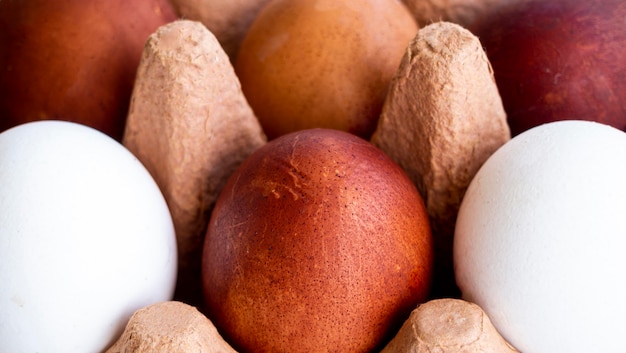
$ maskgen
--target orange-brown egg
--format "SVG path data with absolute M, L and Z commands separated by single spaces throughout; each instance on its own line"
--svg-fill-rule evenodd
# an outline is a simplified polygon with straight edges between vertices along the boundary
M 241 46 L 235 65 L 245 95 L 270 139 L 286 133 L 308 128 L 320 127 L 342 130 L 367 138 L 373 133 L 390 81 L 395 74 L 405 50 L 419 28 L 405 6 L 399 0 L 297 0 L 273 0 L 263 8 L 249 30 Z

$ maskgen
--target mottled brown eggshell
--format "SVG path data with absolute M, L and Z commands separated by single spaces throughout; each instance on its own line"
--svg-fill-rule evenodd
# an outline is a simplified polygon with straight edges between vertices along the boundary
M 179 260 L 179 272 L 176 298 L 195 305 L 201 303 L 200 268 L 202 243 L 213 204 L 229 176 L 246 157 L 266 142 L 260 125 L 244 97 L 230 61 L 214 36 L 198 21 L 179 20 L 161 27 L 148 38 L 139 66 L 123 143 L 147 168 L 163 192 L 171 212 L 176 232 Z
M 349 132 L 368 139 L 374 130 L 390 82 L 397 69 L 406 47 L 417 31 L 417 25 L 405 6 L 399 0 L 275 0 L 268 3 L 257 16 L 242 43 L 235 64 L 236 71 L 241 81 L 243 91 L 260 121 L 268 137 L 272 139 L 287 133 L 309 128 L 331 128 Z
M 174 10 L 167 0 L 71 0 L 57 1 L 35 0 L 1 0 L 0 5 L 0 132 L 13 126 L 26 122 L 50 119 L 75 121 L 97 129 L 120 141 L 122 136 L 135 76 L 145 42 L 149 35 L 160 26 L 176 19 Z
M 427 298 L 431 279 L 432 261 L 432 242 L 427 214 L 419 193 L 404 171 L 383 153 L 368 142 L 351 134 L 335 130 L 311 129 L 286 135 L 270 142 L 250 156 L 232 175 L 217 201 L 206 236 L 203 257 L 203 284 L 208 315 L 229 342 L 241 352 L 367 352 L 380 348 L 397 330 L 417 304 Z
M 377 129 L 371 141 L 405 169 L 423 195 L 431 221 L 435 243 L 435 280 L 433 296 L 454 296 L 459 294 L 455 284 L 452 259 L 452 243 L 457 213 L 463 196 L 471 180 L 479 168 L 492 153 L 510 139 L 510 133 L 501 99 L 495 82 L 490 64 L 478 38 L 459 25 L 448 22 L 437 22 L 422 28 L 409 46 L 398 71 L 392 82 Z

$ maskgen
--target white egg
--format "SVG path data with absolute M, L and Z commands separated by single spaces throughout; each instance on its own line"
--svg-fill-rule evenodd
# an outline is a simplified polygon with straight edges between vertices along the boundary
M 156 184 L 142 164 L 118 142 L 93 129 L 73 123 L 57 121 L 41 121 L 18 126 L 0 134 L 0 352 L 14 353 L 55 352 L 69 353 L 100 352 L 114 342 L 135 310 L 150 304 L 171 299 L 176 281 L 177 256 L 173 223 L 164 199 Z
M 498 329 L 511 344 L 524 353 L 624 352 L 622 338 L 626 330 L 626 220 L 626 133 L 608 126 L 584 121 L 563 121 L 539 126 L 515 137 L 489 158 L 472 181 L 464 197 L 457 219 L 454 246 L 455 275 L 464 298 L 477 303 L 484 309 Z

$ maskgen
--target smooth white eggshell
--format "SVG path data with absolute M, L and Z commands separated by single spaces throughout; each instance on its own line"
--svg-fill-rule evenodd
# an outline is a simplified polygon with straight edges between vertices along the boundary
M 139 161 L 119 143 L 96 130 L 73 123 L 57 121 L 41 121 L 18 126 L 0 134 L 0 352 L 20 353 L 48 352 L 100 352 L 113 342 L 122 331 L 130 315 L 139 308 L 172 298 L 176 279 L 177 258 L 173 223 L 164 199 L 154 180 Z
M 477 303 L 485 310 L 497 328 L 511 344 L 524 353 L 624 352 L 623 336 L 626 331 L 626 183 L 626 133 L 608 126 L 584 121 L 562 121 L 539 126 L 516 136 L 488 159 L 472 181 L 463 199 L 457 219 L 454 246 L 455 275 L 464 298 Z

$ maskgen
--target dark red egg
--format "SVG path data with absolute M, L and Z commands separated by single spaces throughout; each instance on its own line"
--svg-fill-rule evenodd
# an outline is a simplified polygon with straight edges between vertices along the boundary
M 570 119 L 596 121 L 626 130 L 626 32 L 625 28 L 626 2 L 619 0 L 591 0 L 583 1 L 561 0 L 542 0 L 526 1 L 522 0 L 499 11 L 480 22 L 472 30 L 480 38 L 491 62 L 513 136 L 530 128 L 547 122 Z

